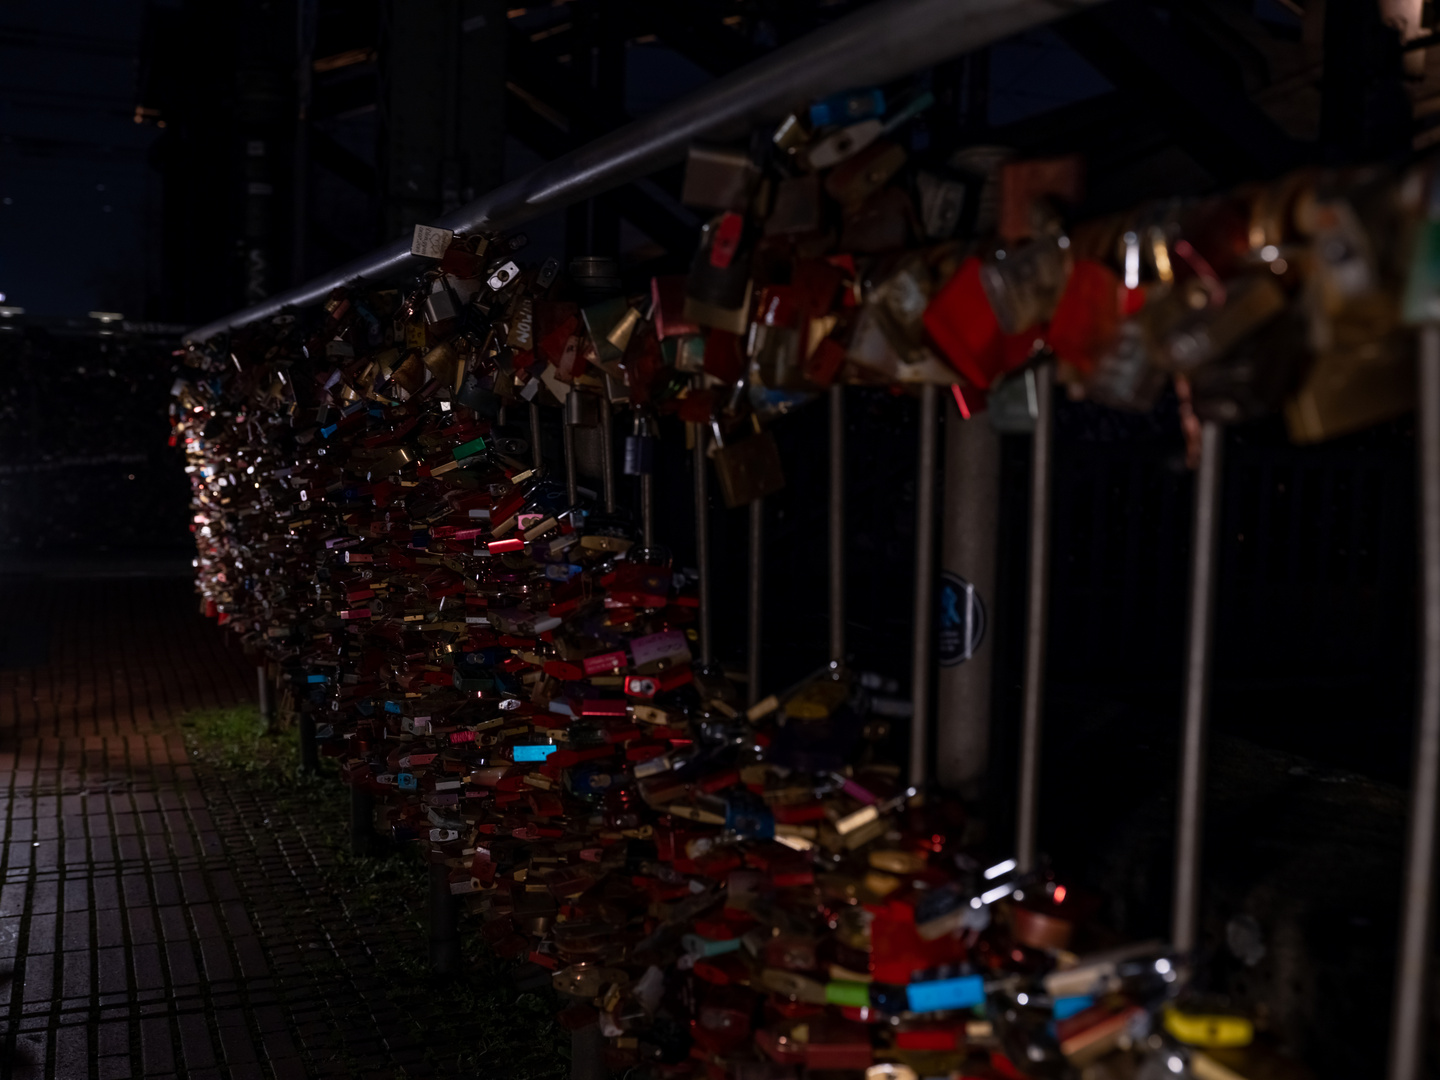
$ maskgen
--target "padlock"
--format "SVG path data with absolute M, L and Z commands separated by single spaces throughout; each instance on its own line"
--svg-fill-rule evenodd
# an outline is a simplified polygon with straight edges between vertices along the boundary
M 1405 413 L 1414 407 L 1415 339 L 1401 325 L 1401 304 L 1391 283 L 1407 269 L 1413 279 L 1417 268 L 1397 266 L 1402 243 L 1398 218 L 1376 214 L 1372 229 L 1389 244 L 1374 245 L 1355 207 L 1345 199 L 1315 198 L 1302 200 L 1305 210 L 1296 212 L 1302 229 L 1314 236 L 1315 264 L 1305 294 L 1310 321 L 1310 342 L 1316 357 L 1284 413 L 1291 440 L 1306 444 L 1350 432 Z
M 1015 335 L 1049 322 L 1057 307 L 1069 279 L 1071 268 L 1068 238 L 1063 235 L 1046 235 L 1027 243 L 998 249 L 979 265 L 980 281 L 1002 334 Z
M 648 422 L 637 412 L 634 417 L 632 433 L 626 436 L 624 455 L 623 474 L 638 476 L 651 474 L 654 470 L 655 439 L 651 433 Z
M 891 186 L 858 204 L 847 209 L 842 220 L 841 244 L 846 250 L 866 254 L 876 254 L 895 251 L 906 246 L 919 231 L 914 210 L 908 193 L 896 186 Z
M 922 169 L 915 177 L 915 187 L 920 196 L 920 219 L 926 240 L 937 241 L 950 239 L 960 225 L 960 217 L 965 211 L 965 185 L 958 180 L 951 180 Z
M 809 115 L 810 123 L 816 127 L 848 124 L 885 114 L 886 100 L 883 90 L 876 88 L 862 90 L 849 91 L 831 96 L 810 106 Z
M 768 237 L 812 234 L 820 231 L 823 225 L 823 210 L 820 194 L 820 178 L 815 174 L 806 174 L 796 177 L 787 177 L 778 182 L 773 205 L 765 223 L 764 234 Z
M 1075 205 L 1083 199 L 1084 177 L 1083 161 L 1077 154 L 1059 158 L 1006 163 L 1000 169 L 1000 198 L 998 228 L 1001 236 L 1010 244 L 1049 232 L 1049 222 L 1053 215 L 1052 203 Z
M 689 149 L 680 200 L 686 205 L 711 210 L 744 211 L 759 178 L 759 171 L 745 152 L 724 149 L 693 146 Z
M 886 186 L 895 175 L 905 165 L 908 156 L 902 146 L 886 141 L 879 141 L 870 145 L 830 171 L 824 182 L 826 192 L 846 209 L 855 208 Z
M 713 219 L 702 227 L 700 245 L 687 278 L 684 317 L 686 321 L 743 335 L 748 325 L 752 286 L 750 271 L 750 249 L 745 236 L 745 220 L 738 214 L 730 212 Z
M 715 439 L 711 456 L 720 484 L 726 506 L 732 509 L 776 493 L 784 488 L 784 477 L 777 443 L 770 431 L 762 431 L 740 440 L 725 443 L 717 420 L 713 425 Z
M 917 116 L 934 103 L 934 96 L 927 91 L 918 95 L 885 120 L 874 117 L 849 125 L 809 146 L 806 156 L 809 168 L 816 170 L 832 168 L 868 147 L 885 134 L 897 128 Z
M 656 336 L 661 340 L 694 335 L 700 332 L 699 324 L 685 320 L 684 313 L 686 277 L 677 275 L 651 278 L 651 310 Z
M 950 280 L 935 293 L 923 316 L 924 327 L 947 361 L 972 384 L 983 389 L 993 384 L 999 376 L 1023 363 L 1033 353 L 1038 337 L 1034 332 L 1008 335 L 1002 331 L 983 284 L 981 259 L 972 257 L 965 260 Z

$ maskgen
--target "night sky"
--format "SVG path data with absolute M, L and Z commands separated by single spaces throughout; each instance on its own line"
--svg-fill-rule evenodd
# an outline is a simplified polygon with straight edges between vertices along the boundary
M 107 0 L 82 3 L 47 0 L 8 0 L 0 20 L 0 288 L 8 304 L 22 306 L 30 313 L 74 316 L 101 309 L 139 316 L 155 272 L 155 253 L 149 239 L 158 209 L 159 178 L 147 165 L 147 151 L 161 131 L 134 120 L 137 53 L 145 5 L 142 0 Z
M 73 317 L 104 309 L 140 319 L 158 287 L 160 180 L 146 158 L 162 131 L 152 123 L 136 123 L 138 50 L 147 6 L 145 0 L 8 0 L 0 17 L 0 288 L 5 304 L 23 306 L 29 314 Z M 999 125 L 1110 89 L 1105 80 L 1047 30 L 1019 37 L 996 48 L 992 60 L 991 122 Z M 632 116 L 642 116 L 702 84 L 709 76 L 681 56 L 657 43 L 630 47 L 626 105 Z M 513 141 L 507 148 L 507 173 L 513 176 L 541 162 Z M 532 239 L 544 241 L 556 222 L 537 223 Z M 151 0 L 154 6 L 179 6 L 166 0 Z

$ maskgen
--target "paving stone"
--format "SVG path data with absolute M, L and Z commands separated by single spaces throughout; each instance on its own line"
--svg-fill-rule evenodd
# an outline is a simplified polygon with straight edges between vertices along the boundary
M 421 977 L 401 992 L 392 971 L 378 970 L 370 945 L 384 938 L 413 955 L 424 955 L 427 943 L 404 909 L 389 915 L 354 911 L 325 884 L 337 854 L 319 840 L 313 821 L 243 775 L 187 754 L 179 721 L 188 710 L 246 703 L 254 692 L 254 670 L 226 634 L 197 616 L 190 582 L 180 579 L 39 579 L 0 574 L 0 606 L 37 613 L 51 628 L 51 648 L 44 666 L 0 670 L 0 716 L 7 724 L 0 768 L 0 968 L 16 974 L 0 984 L 0 1008 L 9 1025 L 0 1048 L 0 1080 L 156 1080 L 171 1075 L 197 1080 L 297 1080 L 310 1076 L 464 1076 L 427 1058 L 421 1032 L 436 989 Z M 337 795 L 333 823 L 342 829 L 346 809 Z

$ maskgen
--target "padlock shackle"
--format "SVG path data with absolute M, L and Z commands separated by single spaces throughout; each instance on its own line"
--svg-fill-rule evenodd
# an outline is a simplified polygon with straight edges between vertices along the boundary
M 1106 0 L 880 0 L 708 84 L 671 105 L 616 130 L 499 187 L 437 220 L 433 226 L 458 232 L 506 231 L 630 183 L 683 159 L 693 141 L 742 137 L 754 124 L 778 121 L 799 104 L 856 86 L 879 85 L 1098 4 Z M 281 313 L 284 308 L 316 304 L 359 277 L 375 282 L 434 265 L 411 254 L 411 236 L 406 235 L 311 280 L 187 332 L 187 341 L 202 342 L 224 331 Z

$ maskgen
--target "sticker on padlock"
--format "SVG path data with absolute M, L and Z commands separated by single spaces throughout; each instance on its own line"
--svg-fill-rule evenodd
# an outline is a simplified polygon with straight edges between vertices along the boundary
M 453 230 L 441 229 L 417 224 L 414 228 L 411 246 L 411 254 L 427 258 L 439 259 L 443 258 L 454 237 Z

